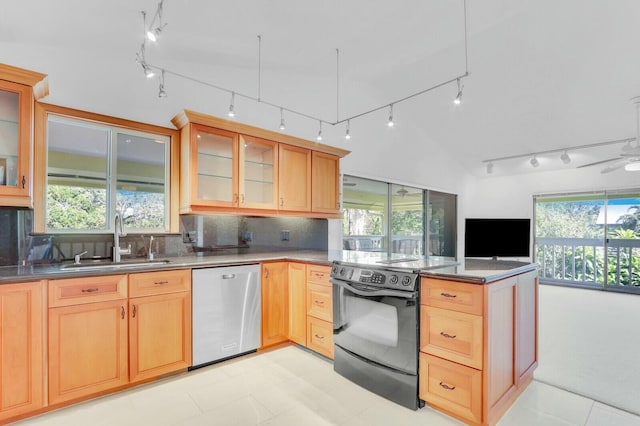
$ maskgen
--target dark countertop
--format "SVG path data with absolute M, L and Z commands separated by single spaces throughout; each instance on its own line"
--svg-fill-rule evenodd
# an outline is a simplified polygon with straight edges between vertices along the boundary
M 488 283 L 536 269 L 536 265 L 524 262 L 476 259 L 467 259 L 459 261 L 438 257 L 427 257 L 400 255 L 393 255 L 389 257 L 385 254 L 370 252 L 342 251 L 343 250 L 329 251 L 300 250 L 298 251 L 267 251 L 255 253 L 202 256 L 196 255 L 155 259 L 159 261 L 166 259 L 169 263 L 132 266 L 121 266 L 117 268 L 75 269 L 62 267 L 58 264 L 50 265 L 18 266 L 0 267 L 0 284 L 22 282 L 46 279 L 72 278 L 85 276 L 108 275 L 155 271 L 169 269 L 217 267 L 277 261 L 297 261 L 330 266 L 333 260 L 349 263 L 394 269 L 408 269 L 420 273 L 425 276 L 481 284 Z M 81 263 L 91 264 L 90 260 Z M 145 258 L 139 261 L 145 263 Z
M 516 275 L 535 270 L 537 269 L 537 265 L 532 263 L 515 261 L 479 259 L 464 259 L 456 265 L 449 266 L 436 269 L 428 270 L 422 272 L 422 276 L 451 280 L 460 281 L 478 284 L 484 284 L 489 283 Z

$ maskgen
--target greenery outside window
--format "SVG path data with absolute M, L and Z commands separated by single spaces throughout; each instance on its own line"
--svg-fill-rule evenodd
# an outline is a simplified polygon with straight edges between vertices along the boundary
M 441 193 L 419 188 L 345 175 L 343 179 L 343 246 L 344 250 L 371 251 L 392 254 L 442 256 L 456 258 L 456 195 Z
M 625 292 L 640 293 L 640 191 L 631 191 L 625 190 L 583 194 L 540 196 L 534 197 L 535 221 L 535 260 L 539 265 L 540 283 L 583 287 Z
M 174 232 L 171 211 L 171 155 L 172 139 L 178 132 L 141 124 L 137 129 L 135 123 L 82 112 L 80 118 L 73 115 L 39 111 L 38 118 L 44 122 L 45 135 L 36 135 L 36 167 L 43 167 L 47 173 L 41 177 L 44 192 L 42 199 L 36 198 L 36 208 L 42 202 L 44 215 L 35 219 L 34 229 L 48 233 L 98 233 L 113 232 L 115 213 L 120 214 L 128 231 L 138 233 L 159 233 Z M 134 125 L 122 127 L 121 122 Z M 58 107 L 47 106 L 51 108 L 65 110 Z M 160 132 L 149 132 L 156 129 Z

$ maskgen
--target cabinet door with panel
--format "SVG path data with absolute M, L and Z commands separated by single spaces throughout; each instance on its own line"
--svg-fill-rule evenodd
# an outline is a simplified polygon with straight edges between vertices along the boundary
M 272 141 L 248 136 L 240 135 L 239 152 L 239 207 L 243 208 L 264 209 L 277 209 L 278 204 L 278 144 Z
M 129 360 L 130 382 L 135 382 L 187 368 L 191 365 L 191 275 L 189 270 L 176 270 L 133 274 L 129 275 L 130 298 L 129 303 Z
M 46 75 L 2 64 L 0 66 L 0 205 L 13 206 L 32 207 L 31 192 L 32 188 L 31 177 L 31 150 L 33 135 L 32 131 L 34 108 L 34 99 L 48 94 Z
M 289 330 L 288 308 L 289 304 L 288 289 L 288 262 L 262 263 L 262 279 L 261 283 L 262 293 L 262 347 L 264 347 L 288 341 Z
M 126 287 L 126 275 L 53 280 L 49 281 L 48 338 L 49 368 L 49 403 L 54 404 L 102 392 L 128 383 L 128 329 Z
M 44 309 L 43 282 L 25 283 L 0 285 L 0 423 L 9 418 L 31 412 L 44 406 L 43 378 L 44 364 L 43 337 L 43 315 Z
M 193 205 L 217 207 L 237 207 L 239 199 L 238 188 L 238 134 L 197 124 L 190 124 L 190 148 L 189 157 L 182 165 L 188 164 L 188 171 L 191 175 L 191 188 L 182 188 L 190 192 L 190 203 Z
M 285 210 L 307 212 L 311 211 L 311 150 L 294 146 L 279 144 L 279 176 L 278 180 L 279 188 L 279 210 Z
M 306 301 L 306 265 L 301 263 L 295 263 L 293 262 L 289 264 L 288 280 L 289 296 L 289 339 L 294 342 L 301 345 L 306 346 L 306 334 L 307 330 L 306 323 L 307 316 Z
M 313 151 L 312 156 L 312 211 L 326 213 L 338 213 L 340 209 L 339 172 L 339 157 L 334 155 Z

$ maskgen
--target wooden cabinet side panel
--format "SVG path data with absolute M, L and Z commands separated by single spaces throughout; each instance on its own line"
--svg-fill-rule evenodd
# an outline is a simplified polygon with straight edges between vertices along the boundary
M 136 298 L 129 301 L 129 327 L 130 381 L 134 382 L 187 368 L 191 365 L 191 292 L 186 292 Z
M 287 341 L 288 339 L 288 306 L 289 302 L 288 293 L 288 262 L 262 263 L 262 347 L 268 346 Z
M 294 342 L 304 346 L 306 343 L 306 289 L 306 283 L 305 279 L 306 271 L 306 265 L 299 263 L 289 263 L 288 269 L 289 291 L 289 339 Z
M 43 378 L 43 317 L 44 309 L 43 282 L 38 282 L 30 283 L 10 284 L 0 286 L 0 423 L 5 419 L 39 409 L 44 405 Z
M 485 318 L 485 335 L 484 339 L 485 355 L 484 369 L 485 377 L 484 389 L 485 395 L 485 406 L 489 412 L 500 404 L 502 400 L 508 399 L 509 393 L 515 391 L 516 384 L 515 369 L 515 332 L 514 325 L 515 303 L 515 285 L 517 280 L 514 276 L 507 279 L 485 286 L 486 295 Z
M 330 213 L 339 211 L 339 157 L 315 151 L 312 152 L 312 211 L 317 212 L 325 212 Z
M 128 384 L 128 352 L 126 300 L 118 300 L 104 302 L 63 307 L 49 309 L 49 403 L 53 404 L 89 395 L 123 385 Z
M 516 289 L 516 296 L 517 300 L 516 309 L 516 366 L 518 383 L 522 380 L 526 380 L 525 376 L 532 373 L 531 369 L 537 365 L 538 321 L 538 300 L 537 271 L 531 272 L 518 276 L 518 283 Z

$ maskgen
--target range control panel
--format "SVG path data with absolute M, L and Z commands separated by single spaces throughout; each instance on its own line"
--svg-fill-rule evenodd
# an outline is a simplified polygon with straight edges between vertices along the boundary
M 389 269 L 379 268 L 362 267 L 342 264 L 335 262 L 332 268 L 331 277 L 345 281 L 355 282 L 379 287 L 386 288 L 410 291 L 416 291 L 418 283 L 418 274 L 411 271 L 402 271 Z

